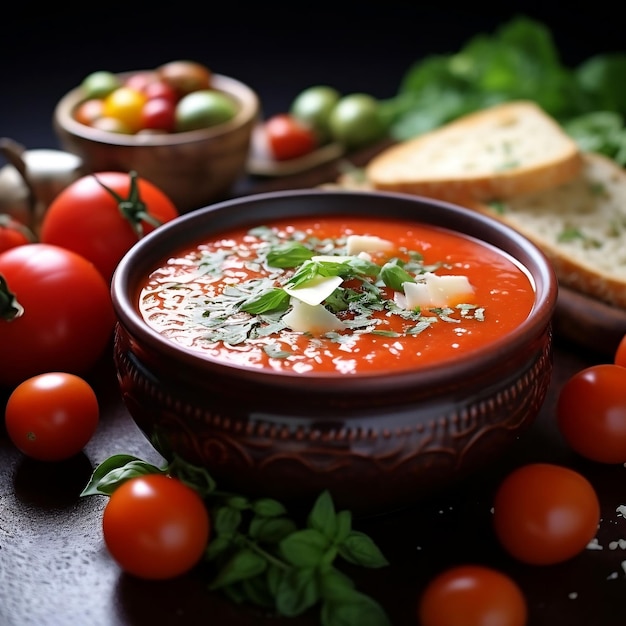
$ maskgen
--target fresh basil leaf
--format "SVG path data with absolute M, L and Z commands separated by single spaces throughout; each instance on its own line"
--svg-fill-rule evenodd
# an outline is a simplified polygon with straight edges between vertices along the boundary
M 165 473 L 165 470 L 157 467 L 140 459 L 131 455 L 118 454 L 110 457 L 96 467 L 88 483 L 81 493 L 80 496 L 101 495 L 111 495 L 115 489 L 128 480 L 135 477 L 151 474 L 160 473 Z
M 241 311 L 256 315 L 272 311 L 282 311 L 287 309 L 289 304 L 289 295 L 281 288 L 273 288 L 260 294 L 255 294 L 243 302 L 239 307 Z
M 278 517 L 287 514 L 287 508 L 280 502 L 272 498 L 260 498 L 252 501 L 251 506 L 252 511 L 258 516 L 267 517 Z
M 293 268 L 300 265 L 314 256 L 315 252 L 305 246 L 299 242 L 291 241 L 273 247 L 267 254 L 266 259 L 269 266 L 280 268 Z
M 285 560 L 296 567 L 314 567 L 321 563 L 330 544 L 329 540 L 323 533 L 316 529 L 309 528 L 302 530 L 296 531 L 284 539 L 280 544 L 280 551 Z
M 333 541 L 337 528 L 337 522 L 334 504 L 330 492 L 326 490 L 320 494 L 315 502 L 311 511 L 308 516 L 307 524 L 310 528 L 318 531 L 330 541 Z
M 276 608 L 279 614 L 288 617 L 294 617 L 300 615 L 317 603 L 319 599 L 319 591 L 316 579 L 315 571 L 312 567 L 303 569 L 293 569 L 288 571 L 281 578 L 276 593 Z
M 234 583 L 256 576 L 264 572 L 267 566 L 267 562 L 265 558 L 250 549 L 244 548 L 235 553 L 227 563 L 219 571 L 216 577 L 210 584 L 209 589 L 216 590 L 231 585 Z
M 217 535 L 233 535 L 238 529 L 242 520 L 242 514 L 240 510 L 226 506 L 220 506 L 214 510 L 212 515 L 213 519 L 213 524 L 214 530 Z
M 279 518 L 255 517 L 250 521 L 249 533 L 252 538 L 262 543 L 278 544 L 291 534 L 297 531 L 297 526 L 291 519 L 278 517 Z
M 355 590 L 342 589 L 342 598 L 338 600 L 327 600 L 323 602 L 321 613 L 321 626 L 391 626 L 389 619 L 380 605 L 371 598 Z
M 380 270 L 380 277 L 386 286 L 396 291 L 403 292 L 403 283 L 408 282 L 416 282 L 414 277 L 406 271 L 403 267 L 398 264 L 397 260 L 396 260 L 385 263 Z
M 389 563 L 379 548 L 369 536 L 362 532 L 353 530 L 339 547 L 339 554 L 346 560 L 351 563 L 365 567 L 372 568 L 379 568 L 389 565 Z

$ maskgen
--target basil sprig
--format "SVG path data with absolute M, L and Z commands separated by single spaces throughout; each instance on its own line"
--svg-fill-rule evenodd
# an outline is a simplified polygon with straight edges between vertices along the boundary
M 285 505 L 272 498 L 249 498 L 244 495 L 219 491 L 216 483 L 206 470 L 189 464 L 178 457 L 161 468 L 130 455 L 119 454 L 108 458 L 96 468 L 81 495 L 111 495 L 117 487 L 131 478 L 153 473 L 169 475 L 182 481 L 197 491 L 205 501 L 211 517 L 213 532 L 204 557 L 214 571 L 208 589 L 221 592 L 237 603 L 247 603 L 271 610 L 282 617 L 295 617 L 319 605 L 322 626 L 390 626 L 389 618 L 378 602 L 357 590 L 352 580 L 334 564 L 338 557 L 349 564 L 370 568 L 383 568 L 389 563 L 378 547 L 368 535 L 353 528 L 351 511 L 336 511 L 331 495 L 327 490 L 319 495 L 301 528 L 289 515 Z

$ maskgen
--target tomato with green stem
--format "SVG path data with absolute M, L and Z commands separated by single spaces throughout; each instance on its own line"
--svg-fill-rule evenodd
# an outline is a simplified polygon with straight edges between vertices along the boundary
M 567 467 L 546 463 L 533 463 L 519 467 L 506 476 L 499 486 L 494 497 L 493 514 L 494 529 L 499 542 L 510 555 L 522 562 L 535 565 L 549 565 L 565 561 L 581 553 L 596 534 L 600 518 L 600 507 L 598 497 L 591 483 L 579 473 Z
M 73 457 L 81 451 L 93 436 L 99 421 L 99 406 L 96 394 L 90 384 L 81 377 L 64 372 L 48 372 L 27 379 L 15 387 L 8 399 L 5 411 L 5 420 L 7 432 L 14 445 L 25 455 L 41 461 L 60 461 Z
M 570 447 L 580 455 L 593 461 L 610 464 L 626 463 L 626 368 L 616 363 L 606 363 L 588 367 L 574 374 L 561 388 L 558 398 L 556 411 L 559 430 Z
M 100 271 L 107 281 L 111 280 L 114 271 L 122 257 L 141 237 L 164 223 L 177 217 L 179 213 L 171 199 L 157 186 L 133 172 L 102 172 L 82 177 L 65 188 L 51 203 L 43 218 L 40 230 L 40 238 L 42 242 L 64 247 L 80 254 L 93 263 Z
M 452 567 L 440 573 L 428 583 L 419 601 L 418 612 L 420 626 L 489 626 L 497 624 L 499 626 L 525 626 L 527 622 L 527 602 L 519 585 L 507 575 L 495 569 L 481 565 L 467 564 Z
M 51 371 L 61 371 L 81 375 L 93 368 L 110 342 L 115 321 L 109 286 L 95 266 L 81 255 L 62 247 L 43 243 L 31 243 L 12 248 L 0 254 L 0 344 L 3 348 L 0 363 L 0 386 L 14 386 L 34 375 Z
M 208 510 L 197 491 L 175 478 L 155 473 L 129 479 L 114 490 L 104 510 L 102 522 L 104 539 L 110 554 L 123 570 L 139 578 L 161 580 L 179 576 L 189 571 L 200 561 L 209 541 L 211 525 Z

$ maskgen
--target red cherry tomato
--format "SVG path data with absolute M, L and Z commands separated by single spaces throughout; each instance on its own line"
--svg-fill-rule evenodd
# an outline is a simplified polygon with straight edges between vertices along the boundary
M 74 109 L 74 117 L 78 122 L 88 126 L 93 126 L 95 121 L 103 117 L 103 108 L 104 101 L 101 99 L 93 98 L 82 102 Z
M 153 70 L 145 70 L 131 73 L 128 77 L 124 79 L 124 86 L 139 92 L 145 92 L 150 85 L 159 80 L 157 72 Z
M 312 152 L 318 145 L 316 134 L 312 129 L 289 114 L 278 114 L 266 120 L 263 127 L 265 132 L 269 149 L 274 159 L 281 161 L 296 158 Z
M 130 479 L 117 488 L 110 497 L 103 514 L 103 534 L 106 545 L 111 555 L 124 571 L 143 579 L 167 579 L 184 574 L 199 562 L 208 543 L 210 532 L 210 521 L 207 509 L 198 493 L 177 479 L 160 474 L 151 474 Z
M 157 130 L 165 132 L 174 132 L 176 121 L 175 105 L 171 100 L 160 97 L 148 99 L 142 110 L 141 119 L 141 125 L 142 129 Z
M 577 472 L 565 467 L 543 463 L 536 463 L 523 466 L 515 470 L 502 481 L 495 495 L 493 519 L 495 532 L 502 546 L 516 559 L 533 565 L 546 565 L 562 562 L 579 554 L 595 536 L 600 518 L 600 507 L 596 492 L 587 479 Z
M 99 407 L 96 395 L 92 388 L 83 378 L 64 372 L 49 372 L 32 377 L 19 384 L 10 395 L 6 405 L 5 416 L 7 432 L 11 440 L 20 451 L 31 458 L 43 461 L 58 461 L 67 459 L 79 453 L 93 436 L 99 421 Z
M 448 569 L 441 573 L 428 584 L 421 598 L 419 606 L 419 626 L 525 626 L 527 618 L 527 604 L 524 596 L 517 583 L 505 574 L 490 568 L 478 565 L 462 565 Z
M 110 294 L 109 286 L 95 266 L 82 256 L 68 249 L 43 243 L 32 243 L 10 249 L 0 254 L 0 342 L 2 354 L 0 361 L 0 386 L 13 386 L 37 374 L 53 371 L 61 371 L 81 375 L 93 367 L 102 355 L 110 340 L 115 321 Z
M 178 101 L 179 97 L 177 93 L 171 85 L 160 80 L 155 80 L 155 81 L 148 83 L 142 91 L 146 96 L 150 100 L 158 98 L 162 98 L 167 100 L 174 104 Z
M 24 224 L 13 218 L 7 214 L 0 214 L 0 252 L 4 251 L 17 246 L 35 242 L 36 238 L 33 232 Z
M 626 463 L 626 368 L 615 364 L 601 364 L 586 368 L 572 376 L 561 389 L 558 399 L 556 412 L 559 429 L 569 446 L 580 455 L 594 461 L 605 463 Z
M 53 200 L 43 218 L 40 230 L 40 238 L 42 242 L 58 245 L 77 252 L 94 263 L 108 282 L 121 258 L 142 236 L 161 224 L 177 217 L 179 213 L 172 201 L 155 185 L 133 173 L 113 172 L 101 172 L 94 175 L 87 175 L 70 184 Z M 105 187 L 114 192 L 123 202 L 118 201 Z
M 626 334 L 620 342 L 617 347 L 614 359 L 614 363 L 623 367 L 626 367 Z

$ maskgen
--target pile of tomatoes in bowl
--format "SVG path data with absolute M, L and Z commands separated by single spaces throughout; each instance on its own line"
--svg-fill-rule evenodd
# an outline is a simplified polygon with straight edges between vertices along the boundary
M 239 106 L 233 97 L 215 88 L 212 83 L 213 73 L 205 64 L 188 60 L 178 60 L 168 62 L 154 69 L 118 74 L 105 70 L 98 70 L 85 77 L 79 87 L 83 97 L 72 113 L 76 121 L 90 127 L 110 132 L 123 134 L 184 132 L 206 128 L 229 121 L 236 115 Z

